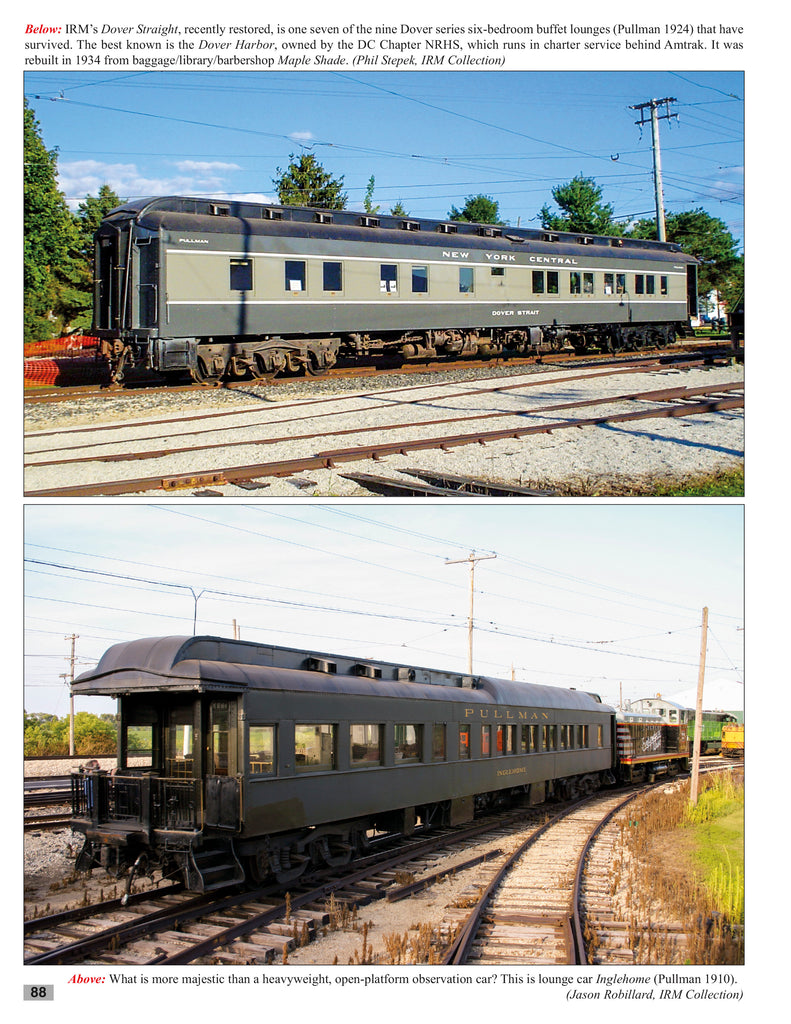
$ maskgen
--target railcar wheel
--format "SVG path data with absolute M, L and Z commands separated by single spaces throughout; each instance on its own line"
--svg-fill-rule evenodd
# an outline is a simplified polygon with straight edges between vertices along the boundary
M 201 356 L 197 356 L 193 367 L 190 372 L 193 380 L 197 383 L 206 386 L 218 386 L 221 381 L 221 374 L 210 372 Z
M 328 371 L 328 366 L 324 365 L 320 365 L 314 353 L 309 352 L 307 361 L 305 364 L 306 373 L 311 376 L 318 377 L 325 376 Z

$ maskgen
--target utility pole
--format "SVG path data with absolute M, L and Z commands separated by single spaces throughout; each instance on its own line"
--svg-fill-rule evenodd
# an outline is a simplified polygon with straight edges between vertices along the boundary
M 670 112 L 668 104 L 678 102 L 673 96 L 660 99 L 653 99 L 644 103 L 630 106 L 631 109 L 640 111 L 641 120 L 634 122 L 641 127 L 648 122 L 646 115 L 646 110 L 650 110 L 650 119 L 652 130 L 652 139 L 655 195 L 657 230 L 657 238 L 662 241 L 666 241 L 665 220 L 662 190 L 661 161 L 659 131 L 659 119 L 671 119 L 679 115 Z M 664 104 L 665 113 L 660 114 L 656 111 Z
M 197 635 L 196 634 L 197 612 L 199 598 L 205 593 L 205 590 L 201 590 L 200 592 L 196 593 L 195 589 L 191 587 L 187 588 L 190 590 L 193 597 L 194 604 L 193 627 L 193 636 Z
M 75 650 L 75 642 L 80 636 L 74 634 L 64 638 L 71 641 L 71 650 L 69 658 L 69 672 L 61 677 L 67 680 L 69 688 L 70 707 L 69 714 L 69 754 L 73 756 L 75 752 L 74 721 L 74 700 L 72 688 L 72 684 L 74 679 L 76 655 Z
M 481 556 L 476 556 L 473 550 L 468 557 L 464 559 L 454 560 L 450 561 L 446 560 L 445 565 L 468 563 L 470 566 L 470 593 L 468 627 L 468 671 L 471 676 L 473 672 L 473 621 L 474 599 L 474 573 L 475 563 L 482 560 L 493 559 L 497 557 L 496 554 Z
M 707 637 L 708 607 L 704 607 L 702 619 L 698 682 L 696 701 L 696 712 L 693 745 L 693 760 L 690 795 L 690 802 L 692 806 L 696 805 L 698 797 L 698 790 L 700 759 L 700 749 L 702 730 L 703 691 L 705 668 Z

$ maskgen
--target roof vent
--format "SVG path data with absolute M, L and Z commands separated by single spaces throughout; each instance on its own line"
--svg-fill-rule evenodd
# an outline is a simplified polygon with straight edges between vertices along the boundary
M 304 668 L 310 671 L 322 672 L 328 674 L 337 674 L 337 663 L 326 659 L 311 657 L 307 657 L 304 662 Z
M 351 666 L 351 674 L 357 676 L 369 678 L 382 678 L 382 670 L 371 665 L 359 663 L 357 663 Z

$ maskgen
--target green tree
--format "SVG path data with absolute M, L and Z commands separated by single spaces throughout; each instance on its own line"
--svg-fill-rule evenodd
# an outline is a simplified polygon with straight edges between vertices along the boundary
M 115 754 L 117 749 L 117 732 L 115 727 L 112 723 L 104 721 L 93 714 L 86 712 L 78 712 L 74 717 L 75 753 L 81 756 Z
M 24 336 L 26 341 L 41 340 L 59 336 L 68 324 L 79 301 L 77 295 L 79 278 L 78 237 L 73 218 L 56 183 L 57 150 L 46 150 L 33 110 L 24 103 L 24 238 L 23 242 Z
M 277 168 L 277 177 L 273 179 L 280 203 L 286 205 L 307 206 L 333 210 L 340 210 L 346 208 L 347 196 L 343 191 L 343 177 L 335 179 L 327 172 L 317 160 L 314 154 L 303 153 L 296 160 L 294 154 L 290 155 L 290 164 L 285 171 Z
M 367 213 L 374 216 L 378 214 L 381 207 L 373 205 L 373 196 L 375 185 L 375 178 L 373 174 L 369 180 L 366 189 L 364 200 L 364 208 Z
M 499 218 L 499 203 L 489 196 L 480 194 L 467 197 L 464 207 L 460 210 L 453 205 L 448 214 L 449 220 L 485 224 L 502 224 Z
M 409 215 L 408 211 L 404 207 L 400 200 L 391 208 L 390 213 L 392 216 L 403 217 L 408 217 Z
M 75 260 L 74 305 L 70 327 L 86 330 L 90 328 L 92 316 L 94 255 L 94 234 L 104 217 L 113 209 L 121 205 L 121 199 L 109 185 L 105 184 L 100 187 L 97 197 L 89 195 L 80 203 L 74 220 L 77 233 L 78 252 Z
M 79 251 L 87 261 L 93 261 L 93 239 L 96 231 L 103 220 L 110 211 L 122 204 L 122 200 L 109 185 L 105 184 L 100 187 L 97 197 L 89 195 L 79 204 L 76 217 L 79 236 Z
M 32 714 L 24 714 L 24 755 L 29 756 L 42 756 L 58 754 L 67 754 L 69 750 L 69 717 L 59 718 L 53 715 L 44 713 Z M 74 718 L 75 753 L 80 756 L 115 754 L 117 747 L 117 728 L 115 723 L 88 712 L 78 712 Z
M 570 181 L 552 189 L 553 199 L 562 212 L 554 213 L 545 203 L 539 214 L 542 225 L 546 230 L 580 232 L 594 234 L 619 236 L 623 234 L 623 228 L 613 221 L 613 205 L 601 203 L 602 191 L 593 179 L 578 175 Z

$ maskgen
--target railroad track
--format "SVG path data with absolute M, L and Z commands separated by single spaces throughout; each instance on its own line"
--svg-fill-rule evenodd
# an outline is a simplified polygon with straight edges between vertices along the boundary
M 695 358 L 702 355 L 710 359 L 733 357 L 735 350 L 720 341 L 704 341 L 693 344 L 678 344 L 669 349 L 644 349 L 638 354 L 623 354 L 615 357 L 609 354 L 575 355 L 569 352 L 509 358 L 420 361 L 395 365 L 382 361 L 369 364 L 337 365 L 322 375 L 321 380 L 361 379 L 433 372 L 439 373 L 460 370 L 479 370 L 483 372 L 496 366 L 523 367 L 541 365 L 548 366 L 601 365 L 667 356 L 671 358 Z M 189 382 L 164 382 L 153 374 L 138 373 L 122 385 L 111 385 L 98 370 L 96 382 L 69 385 L 29 386 L 24 396 L 25 404 L 52 403 L 87 398 L 102 399 L 153 393 L 172 394 L 208 391 L 207 386 Z M 294 381 L 293 375 L 261 380 L 225 381 L 220 386 L 225 389 L 259 387 L 275 390 Z
M 527 836 L 495 871 L 446 956 L 444 963 L 483 966 L 498 964 L 526 964 L 557 965 L 583 962 L 573 927 L 575 878 L 592 833 L 605 817 L 636 797 L 635 793 L 625 795 L 621 792 L 590 797 L 567 809 Z
M 346 464 L 432 450 L 446 451 L 466 445 L 484 445 L 559 431 L 669 417 L 689 417 L 743 406 L 743 382 L 692 388 L 679 387 L 626 390 L 573 401 L 553 402 L 542 397 L 542 389 L 578 384 L 580 388 L 603 383 L 602 378 L 668 369 L 668 363 L 642 361 L 558 376 L 534 375 L 514 380 L 490 379 L 474 387 L 456 382 L 435 382 L 342 397 L 334 396 L 262 408 L 255 407 L 161 419 L 124 425 L 110 424 L 63 431 L 42 431 L 28 435 L 27 496 L 100 496 L 236 484 L 245 487 L 266 486 L 268 479 L 307 473 Z M 68 470 L 76 482 L 66 486 L 40 486 Z M 141 462 L 154 471 L 145 476 L 132 475 Z M 532 406 L 525 407 L 526 394 L 536 395 Z M 436 416 L 436 409 L 453 411 L 454 415 Z M 342 447 L 325 447 L 334 440 L 347 443 Z M 186 460 L 188 471 L 173 471 Z M 627 405 L 640 405 L 638 410 L 623 411 Z M 579 417 L 582 409 L 598 414 Z M 696 360 L 682 365 L 700 366 Z
M 288 890 L 272 885 L 254 891 L 234 888 L 195 897 L 172 885 L 25 922 L 25 963 L 71 963 L 132 964 L 241 964 L 285 962 L 290 955 L 335 927 L 348 927 L 362 908 L 379 899 L 393 904 L 454 876 L 459 892 L 436 927 L 436 943 L 450 947 L 446 963 L 633 963 L 635 923 L 624 923 L 612 905 L 612 883 L 607 875 L 618 858 L 619 824 L 602 827 L 605 819 L 651 787 L 601 795 L 564 807 L 548 821 L 546 806 L 499 815 L 464 826 L 397 840 L 396 845 L 377 850 L 341 872 L 327 872 Z M 665 948 L 684 938 L 680 927 L 670 923 L 663 931 Z M 733 769 L 732 765 L 712 765 L 712 770 Z M 579 907 L 577 924 L 572 924 L 574 907 Z
M 443 957 L 444 964 L 484 966 L 499 965 L 545 965 L 626 964 L 635 962 L 635 951 L 641 943 L 669 959 L 653 959 L 649 962 L 669 962 L 687 937 L 680 922 L 624 920 L 614 905 L 613 872 L 618 870 L 623 853 L 623 818 L 628 826 L 631 805 L 648 792 L 668 785 L 668 779 L 627 792 L 601 793 L 562 810 L 539 829 L 532 830 L 500 864 L 489 864 L 489 877 L 477 881 L 477 896 L 471 892 L 472 909 Z M 701 773 L 729 770 L 740 767 L 711 762 Z
M 524 828 L 526 821 L 540 822 L 538 810 L 498 815 L 469 825 L 398 840 L 396 846 L 357 860 L 352 868 L 324 875 L 303 887 L 291 886 L 288 894 L 274 884 L 254 891 L 233 889 L 194 897 L 174 887 L 135 894 L 125 903 L 118 899 L 25 922 L 25 962 L 29 964 L 78 963 L 151 964 L 221 963 L 238 964 L 281 962 L 293 950 L 354 915 L 359 908 L 377 899 L 400 900 L 452 871 L 459 872 L 475 868 L 488 856 L 480 852 L 479 843 L 496 844 L 504 835 Z M 501 855 L 496 846 L 487 853 L 489 857 Z M 433 871 L 441 861 L 442 869 L 436 877 Z M 399 884 L 398 878 L 411 879 Z

